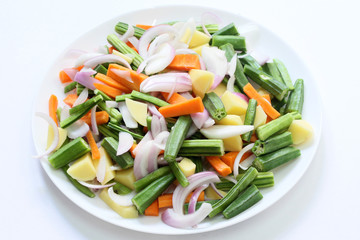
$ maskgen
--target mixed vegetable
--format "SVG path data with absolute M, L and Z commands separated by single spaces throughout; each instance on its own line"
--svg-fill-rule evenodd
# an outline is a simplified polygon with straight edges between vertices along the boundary
M 49 122 L 47 150 L 38 157 L 46 157 L 53 168 L 60 169 L 77 189 L 89 197 L 99 196 L 107 205 L 124 218 L 134 218 L 140 215 L 160 216 L 164 223 L 177 228 L 194 227 L 207 217 L 211 218 L 220 214 L 227 218 L 232 218 L 254 205 L 263 198 L 260 189 L 274 186 L 274 175 L 271 170 L 299 157 L 301 151 L 295 147 L 311 138 L 312 128 L 301 116 L 304 99 L 304 80 L 298 79 L 293 83 L 284 64 L 278 59 L 255 59 L 255 50 L 248 50 L 246 35 L 241 35 L 233 22 L 221 28 L 215 23 L 197 25 L 193 18 L 185 22 L 172 22 L 154 26 L 144 25 L 133 26 L 120 22 L 115 27 L 116 34 L 107 35 L 108 44 L 97 53 L 80 52 L 73 67 L 62 69 L 59 75 L 66 97 L 62 100 L 64 104 L 58 104 L 57 96 L 51 95 L 49 101 L 49 116 L 42 113 L 36 114 Z

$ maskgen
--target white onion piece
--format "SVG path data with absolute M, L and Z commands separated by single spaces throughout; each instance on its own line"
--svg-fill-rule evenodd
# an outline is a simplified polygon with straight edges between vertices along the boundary
M 99 135 L 99 134 L 96 118 L 96 106 L 97 108 L 96 104 L 91 110 L 91 128 L 94 135 Z
M 139 46 L 139 41 L 136 37 L 132 36 L 133 37 L 128 38 L 128 41 L 134 46 L 137 51 Z M 131 58 L 135 57 L 131 55 Z
M 70 116 L 70 112 L 69 114 L 70 107 L 67 105 L 65 105 L 62 109 L 60 115 L 60 121 L 63 121 L 64 120 Z
M 168 138 L 170 134 L 168 131 L 163 131 L 161 132 L 156 136 L 154 140 L 154 144 L 161 150 L 165 150 L 166 143 Z
M 189 202 L 188 209 L 188 213 L 190 214 L 195 212 L 195 209 L 198 198 L 203 190 L 207 188 L 209 185 L 210 184 L 205 184 L 197 188 L 196 189 L 192 195 Z
M 216 194 L 222 198 L 225 196 L 216 188 L 216 187 L 214 183 L 210 183 L 211 188 L 216 192 Z
M 131 128 L 136 128 L 138 127 L 138 123 L 136 121 L 131 115 L 131 114 L 128 109 L 125 102 L 119 102 L 119 109 L 123 117 L 123 119 L 125 123 L 126 127 Z
M 156 54 L 157 57 L 148 62 L 145 68 L 145 74 L 147 75 L 151 75 L 159 72 L 165 69 L 173 60 L 175 56 L 175 50 L 170 44 L 166 43 L 163 43 L 159 48 Z
M 114 108 L 118 107 L 118 102 L 114 101 L 105 101 L 107 107 L 110 108 Z
M 176 92 L 182 92 L 191 91 L 192 89 L 192 85 L 191 80 L 189 74 L 185 73 L 166 73 L 162 74 L 158 74 L 147 78 L 140 84 L 140 91 L 143 92 L 151 92 L 155 91 L 170 92 L 174 87 L 176 81 L 175 93 Z
M 150 173 L 158 169 L 158 167 L 157 158 L 161 150 L 154 142 L 154 140 L 153 139 L 152 144 L 151 149 L 150 149 L 147 162 L 147 169 L 148 173 Z
M 111 71 L 118 76 L 132 83 L 133 83 L 133 80 L 132 80 L 130 72 L 125 70 L 115 69 L 117 68 L 112 68 Z
M 102 55 L 94 57 L 88 60 L 84 63 L 84 67 L 93 68 L 97 66 L 99 64 L 111 62 L 119 63 L 127 68 L 131 69 L 131 67 L 129 63 L 126 60 L 119 56 L 112 54 L 105 54 L 107 55 Z
M 134 173 L 135 177 L 137 180 L 142 178 L 148 174 L 149 173 L 157 169 L 157 157 L 160 153 L 160 149 L 155 145 L 153 140 L 151 140 L 147 142 L 142 146 L 138 150 L 135 157 L 134 162 Z
M 121 206 L 132 206 L 133 204 L 131 200 L 136 195 L 135 191 L 130 192 L 129 194 L 123 195 L 116 194 L 113 189 L 113 187 L 110 187 L 108 190 L 108 194 L 112 201 Z
M 210 116 L 204 123 L 202 127 L 202 129 L 205 129 L 210 127 L 214 125 L 215 123 L 214 118 L 213 120 Z
M 95 57 L 103 55 L 104 54 L 98 53 L 86 53 L 82 54 L 80 57 L 79 56 L 75 62 L 74 66 L 77 67 L 84 65 L 84 63 L 90 59 L 91 59 Z
M 166 33 L 158 36 L 153 40 L 149 46 L 148 51 L 148 56 L 152 56 L 156 51 L 158 47 L 164 43 L 165 43 L 171 40 L 172 38 L 170 34 Z
M 248 145 L 243 148 L 236 157 L 234 161 L 233 170 L 233 174 L 235 178 L 237 177 L 238 173 L 239 164 L 241 159 L 245 152 L 250 151 L 254 145 L 254 143 L 252 143 Z
M 144 145 L 149 141 L 153 140 L 153 138 L 151 132 L 152 131 L 148 131 L 142 139 L 138 144 L 133 151 L 135 155 L 136 155 L 139 150 L 140 152 L 139 148 L 140 150 L 143 146 Z
M 253 154 L 251 155 L 240 163 L 239 165 L 241 169 L 246 170 L 251 166 L 256 157 L 257 156 Z
M 227 72 L 230 77 L 228 82 L 227 85 L 227 90 L 231 92 L 235 92 L 234 88 L 235 78 L 234 74 L 236 69 L 237 59 L 237 54 L 234 54 L 234 55 L 228 65 L 228 69 Z
M 233 94 L 241 98 L 247 102 L 249 102 L 249 98 L 244 94 L 237 92 L 233 92 Z
M 259 28 L 257 25 L 252 23 L 248 23 L 248 24 L 241 26 L 240 26 L 237 28 L 241 36 L 244 36 L 246 40 L 246 46 L 248 51 L 250 52 L 255 49 L 260 39 L 260 33 Z
M 168 209 L 162 214 L 161 218 L 164 223 L 170 226 L 178 228 L 184 228 L 191 227 L 196 225 L 205 219 L 213 209 L 210 203 L 203 203 L 197 211 L 193 213 L 185 215 L 182 215 L 175 213 L 173 209 Z
M 129 151 L 132 146 L 134 142 L 134 139 L 132 135 L 126 132 L 119 132 L 119 142 L 116 155 L 121 155 L 126 152 Z
M 199 128 L 193 123 L 192 123 L 187 133 L 185 138 L 189 138 L 190 137 L 197 132 Z
M 235 76 L 234 75 L 230 76 L 230 77 L 227 83 L 227 90 L 230 92 L 234 93 L 235 91 L 234 87 L 235 81 Z
M 223 139 L 243 134 L 251 131 L 255 128 L 254 127 L 253 125 L 216 125 L 206 128 L 200 129 L 200 132 L 206 137 L 212 139 Z
M 41 118 L 42 118 L 49 123 L 49 124 L 52 128 L 54 134 L 54 138 L 51 144 L 47 150 L 41 154 L 33 157 L 35 158 L 41 158 L 48 155 L 49 154 L 53 151 L 54 151 L 57 146 L 59 142 L 59 132 L 57 126 L 55 122 L 51 117 L 46 114 L 40 112 L 36 112 L 35 115 Z
M 223 79 L 228 69 L 228 64 L 227 60 L 225 56 L 225 52 L 216 47 L 203 47 L 202 50 L 202 58 L 206 66 L 207 70 L 213 73 L 214 73 L 215 77 L 213 85 L 212 84 L 211 89 L 214 89 Z
M 190 115 L 194 124 L 195 124 L 198 129 L 201 129 L 206 121 L 209 117 L 209 114 L 207 110 L 205 108 L 203 112 L 201 112 L 190 114 Z
M 263 65 L 270 60 L 270 57 L 260 52 L 255 50 L 256 51 L 252 51 L 250 54 L 261 66 Z
M 77 181 L 82 185 L 92 189 L 101 189 L 113 186 L 114 184 L 115 186 L 115 182 L 113 183 L 108 184 L 104 185 L 92 184 L 82 181 Z
M 160 123 L 160 119 L 156 116 L 155 115 L 152 117 L 151 124 L 151 133 L 154 138 L 160 133 L 161 129 Z
M 80 120 L 79 120 L 75 122 L 68 127 L 66 128 L 67 132 L 67 136 L 71 139 L 75 139 L 79 137 L 83 137 L 87 134 L 90 129 L 88 125 L 84 121 Z
M 73 107 L 83 103 L 87 100 L 88 96 L 88 89 L 86 88 L 84 89 L 83 90 L 75 101 L 73 105 Z
M 133 36 L 135 31 L 133 26 L 130 24 L 128 24 L 128 26 L 127 30 L 120 38 L 121 41 L 126 42 L 127 42 L 128 39 Z
M 146 30 L 139 40 L 139 47 L 138 49 L 139 55 L 145 59 L 148 57 L 148 47 L 151 41 L 157 36 L 162 34 L 167 33 L 171 35 L 176 35 L 176 31 L 175 30 L 172 26 L 168 25 L 159 25 Z
M 180 215 L 184 215 L 183 211 L 183 207 L 185 202 L 186 197 L 196 188 L 202 185 L 211 183 L 212 182 L 219 182 L 220 180 L 218 176 L 213 172 L 208 171 L 204 171 L 202 172 L 196 173 L 188 177 L 189 185 L 185 188 L 180 185 L 178 185 L 173 194 L 173 206 L 174 212 Z
M 148 104 L 148 109 L 150 113 L 154 116 L 156 116 L 160 118 L 164 116 L 157 110 L 157 108 L 152 104 Z
M 183 92 L 181 93 L 180 94 L 180 95 L 189 100 L 194 98 L 193 97 L 189 92 Z
M 72 81 L 74 80 L 75 76 L 78 71 L 77 69 L 71 68 L 66 68 L 61 71 L 63 71 L 67 74 Z
M 102 183 L 104 181 L 106 174 L 106 156 L 105 154 L 101 154 L 99 161 L 99 162 L 96 173 L 96 178 L 98 182 Z

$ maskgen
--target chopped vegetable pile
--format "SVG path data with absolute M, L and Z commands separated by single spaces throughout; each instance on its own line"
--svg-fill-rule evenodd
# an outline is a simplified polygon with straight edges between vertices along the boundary
M 304 99 L 304 80 L 298 79 L 293 83 L 283 62 L 277 59 L 255 58 L 257 49 L 248 49 L 246 34 L 240 34 L 234 22 L 222 27 L 216 23 L 198 25 L 192 18 L 187 21 L 166 23 L 154 26 L 146 25 L 129 25 L 120 21 L 115 27 L 116 33 L 107 36 L 108 45 L 96 52 L 81 52 L 74 65 L 62 70 L 58 76 L 64 87 L 65 98 L 59 101 L 55 95 L 51 95 L 49 101 L 49 115 L 42 113 L 36 114 L 49 122 L 47 151 L 37 157 L 46 157 L 53 168 L 60 169 L 77 189 L 89 197 L 100 197 L 105 203 L 122 217 L 131 218 L 160 215 L 165 224 L 178 228 L 192 228 L 205 219 L 221 215 L 226 219 L 234 217 L 257 203 L 263 198 L 260 189 L 274 186 L 274 175 L 272 170 L 300 156 L 300 150 L 295 147 L 309 140 L 313 133 L 312 126 L 301 117 Z

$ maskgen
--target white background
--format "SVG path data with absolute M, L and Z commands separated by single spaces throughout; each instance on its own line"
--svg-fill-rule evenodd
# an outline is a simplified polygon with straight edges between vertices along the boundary
M 38 89 L 47 70 L 55 59 L 72 41 L 99 24 L 120 14 L 140 8 L 169 4 L 170 1 L 153 0 L 121 1 L 72 1 L 68 0 L 56 1 L 7 1 L 1 0 L 0 28 L 1 84 L 0 91 L 1 161 L 0 180 L 1 184 L 0 205 L 0 239 L 186 239 L 359 239 L 360 192 L 358 183 L 360 179 L 359 134 L 359 94 L 360 81 L 359 76 L 360 36 L 359 32 L 360 14 L 358 1 L 322 1 L 318 0 L 284 1 L 278 0 L 264 1 L 196 1 L 196 5 L 203 5 L 238 13 L 257 22 L 270 29 L 294 48 L 308 66 L 320 87 L 323 101 L 323 130 L 319 148 L 311 165 L 298 184 L 283 198 L 267 210 L 246 221 L 228 228 L 199 235 L 176 237 L 151 235 L 131 231 L 111 225 L 96 218 L 79 208 L 64 196 L 53 184 L 42 169 L 38 161 L 30 157 L 35 154 L 31 132 L 31 122 L 32 106 Z M 180 4 L 195 4 L 193 0 L 182 0 Z

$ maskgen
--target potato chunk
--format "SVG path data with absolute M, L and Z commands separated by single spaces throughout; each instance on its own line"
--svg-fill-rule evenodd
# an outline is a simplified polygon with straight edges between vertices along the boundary
M 194 93 L 198 96 L 202 98 L 204 97 L 205 93 L 209 91 L 210 88 L 214 81 L 214 74 L 208 71 L 195 69 L 193 69 L 189 71 L 189 73 L 192 83 L 192 88 Z
M 186 177 L 193 175 L 195 172 L 196 166 L 190 159 L 186 158 L 185 158 L 178 164 L 179 166 L 179 167 Z
M 189 48 L 192 48 L 197 47 L 202 45 L 207 44 L 209 43 L 211 38 L 207 35 L 206 34 L 201 32 L 197 30 L 196 29 L 189 43 Z
M 72 164 L 67 171 L 68 174 L 73 178 L 80 181 L 88 181 L 93 180 L 96 176 L 96 171 L 92 161 L 92 158 L 90 153 L 88 153 L 81 157 Z
M 297 145 L 305 142 L 312 138 L 313 134 L 313 129 L 312 127 L 307 121 L 303 120 L 293 120 L 293 121 L 288 130 L 288 131 L 292 133 L 293 144 Z
M 231 114 L 238 115 L 246 114 L 246 109 L 247 111 L 248 104 L 246 101 L 239 97 L 228 91 L 224 91 L 226 92 L 222 95 L 221 99 L 225 107 L 227 114 Z
M 134 189 L 134 183 L 136 180 L 134 175 L 133 168 L 129 168 L 124 170 L 116 171 L 115 176 L 115 181 L 116 181 L 130 188 L 130 189 Z

